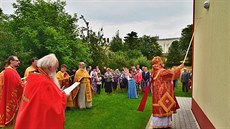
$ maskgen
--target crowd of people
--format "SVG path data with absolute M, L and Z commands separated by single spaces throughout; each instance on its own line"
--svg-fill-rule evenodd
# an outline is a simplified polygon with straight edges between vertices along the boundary
M 32 57 L 31 64 L 25 71 L 23 79 L 21 78 L 16 69 L 20 66 L 20 61 L 17 56 L 10 56 L 5 63 L 4 69 L 0 74 L 0 127 L 5 127 L 5 128 L 14 126 L 15 129 L 28 128 L 32 129 L 41 128 L 55 128 L 60 129 L 64 128 L 65 114 L 66 107 L 69 108 L 76 108 L 83 109 L 92 107 L 92 100 L 93 94 L 100 94 L 102 88 L 104 88 L 106 93 L 109 94 L 118 89 L 118 87 L 122 89 L 128 89 L 128 98 L 137 98 L 140 91 L 145 89 L 150 77 L 146 67 L 142 67 L 141 70 L 139 64 L 136 68 L 133 66 L 129 69 L 124 67 L 120 72 L 118 69 L 114 70 L 105 67 L 101 71 L 97 65 L 93 70 L 91 66 L 86 68 L 85 62 L 81 61 L 78 69 L 74 68 L 71 71 L 67 72 L 67 65 L 65 64 L 60 65 L 60 70 L 57 72 L 59 64 L 58 60 L 54 54 L 49 54 L 40 59 Z M 69 95 L 62 91 L 76 82 L 80 83 Z
M 141 70 L 140 65 L 130 67 L 130 69 L 129 69 L 125 67 L 122 68 L 121 71 L 118 69 L 112 70 L 114 69 L 104 67 L 101 71 L 97 65 L 93 70 L 91 66 L 88 66 L 87 70 L 91 78 L 92 86 L 93 90 L 95 94 L 100 94 L 102 88 L 104 88 L 106 93 L 109 94 L 118 89 L 118 88 L 122 90 L 122 91 L 126 91 L 125 89 L 129 90 L 128 91 L 128 98 L 138 98 L 138 94 L 140 94 L 142 90 L 142 92 L 144 92 L 149 82 L 150 78 L 150 74 L 147 67 L 143 66 Z
M 144 92 L 150 80 L 150 73 L 148 72 L 148 68 L 144 66 L 143 66 L 141 70 L 139 65 L 135 66 L 137 67 L 133 66 L 129 69 L 125 67 L 122 68 L 121 71 L 118 69 L 112 70 L 114 69 L 104 67 L 101 71 L 98 66 L 97 66 L 93 68 L 90 66 L 87 67 L 86 70 L 88 73 L 90 80 L 91 91 L 95 94 L 99 94 L 101 93 L 101 89 L 105 89 L 105 93 L 109 94 L 118 89 L 120 89 L 125 92 L 127 88 L 128 92 L 128 98 L 137 98 L 141 91 Z M 68 72 L 66 71 L 67 69 L 67 65 L 63 64 L 62 64 L 60 69 L 61 70 L 57 72 L 57 77 L 61 86 L 61 89 L 64 89 L 68 87 L 75 82 L 73 77 L 76 73 L 76 68 L 72 68 L 72 70 Z M 75 107 L 73 106 L 68 106 L 68 104 L 67 103 L 67 107 Z M 73 105 L 75 104 L 71 104 L 69 105 Z M 72 99 L 67 99 L 70 100 Z
M 31 65 L 26 70 L 23 78 L 20 77 L 16 70 L 20 63 L 19 59 L 15 56 L 10 56 L 5 63 L 5 68 L 0 74 L 0 127 L 8 127 L 15 126 L 15 129 L 19 129 L 23 128 L 34 129 L 44 128 L 51 129 L 55 128 L 60 129 L 64 129 L 65 113 L 66 108 L 77 108 L 81 109 L 92 108 L 93 94 L 100 94 L 102 89 L 104 88 L 106 93 L 110 94 L 118 89 L 120 89 L 127 92 L 128 98 L 132 99 L 138 98 L 139 94 L 144 93 L 144 95 L 139 110 L 143 110 L 144 104 L 146 100 L 146 96 L 151 89 L 153 96 L 153 103 L 154 108 L 153 113 L 153 123 L 154 127 L 170 127 L 172 113 L 174 113 L 179 106 L 176 101 L 173 91 L 173 87 L 172 82 L 180 77 L 181 70 L 184 66 L 182 65 L 173 70 L 168 70 L 164 68 L 160 57 L 153 58 L 152 63 L 153 64 L 152 73 L 148 72 L 148 68 L 143 65 L 140 69 L 140 65 L 132 66 L 129 68 L 123 67 L 120 72 L 119 68 L 114 70 L 104 67 L 101 71 L 97 65 L 94 69 L 90 66 L 86 67 L 86 64 L 82 61 L 80 61 L 78 69 L 72 67 L 71 71 L 67 72 L 68 65 L 64 64 L 60 64 L 60 70 L 57 72 L 59 64 L 58 60 L 54 54 L 50 54 L 39 59 L 34 57 L 31 61 Z M 184 71 L 181 76 L 181 80 L 183 84 L 183 90 L 188 91 L 188 81 L 185 79 L 190 79 L 191 75 Z M 174 106 L 164 108 L 160 102 L 166 95 Z M 69 95 L 62 91 L 76 82 L 80 83 Z M 164 126 L 156 124 L 163 120 L 169 121 Z

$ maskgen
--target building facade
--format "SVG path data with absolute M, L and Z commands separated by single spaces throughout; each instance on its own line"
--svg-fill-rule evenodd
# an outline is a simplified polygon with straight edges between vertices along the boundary
M 194 25 L 193 68 L 193 83 L 192 106 L 192 110 L 201 128 L 202 129 L 230 129 L 230 112 L 229 114 L 230 106 L 230 83 L 228 82 L 230 79 L 230 0 L 209 0 L 204 6 L 204 0 L 194 0 Z M 209 8 L 204 8 L 207 4 L 209 1 Z
M 158 44 L 162 47 L 162 51 L 163 55 L 168 54 L 169 47 L 171 46 L 172 42 L 178 40 L 179 42 L 179 38 L 167 38 L 163 39 L 159 39 L 157 40 Z

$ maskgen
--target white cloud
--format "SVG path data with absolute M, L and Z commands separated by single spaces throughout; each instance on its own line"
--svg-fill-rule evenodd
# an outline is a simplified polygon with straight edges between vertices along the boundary
M 121 36 L 122 38 L 132 31 L 134 31 L 138 33 L 138 36 L 148 35 L 155 36 L 160 36 L 160 38 L 169 38 L 180 37 L 181 31 L 184 28 L 189 24 L 191 24 L 191 22 L 190 22 L 192 18 L 189 16 L 184 16 L 182 17 L 172 17 L 168 19 L 160 21 L 142 21 L 138 22 L 134 21 L 133 22 L 117 24 L 104 21 L 94 21 L 90 22 L 90 27 L 95 31 L 97 31 L 101 28 L 99 27 L 103 27 L 105 36 L 110 38 L 114 36 L 117 30 L 119 30 L 120 34 L 120 38 Z
M 131 0 L 88 0 L 84 1 L 80 0 L 74 1 L 67 1 L 67 10 L 71 13 L 76 12 L 80 15 L 83 14 L 87 20 L 94 31 L 100 30 L 98 29 L 103 26 L 105 36 L 110 37 L 114 36 L 118 29 L 122 38 L 128 33 L 132 31 L 136 31 L 140 37 L 145 34 L 154 36 L 157 35 L 161 38 L 179 37 L 183 28 L 187 25 L 192 23 L 192 6 L 193 8 L 192 0 Z
M 104 35 L 107 37 L 113 37 L 118 29 L 122 38 L 128 33 L 132 31 L 136 31 L 139 36 L 148 35 L 154 36 L 158 35 L 161 38 L 179 37 L 183 28 L 187 25 L 192 23 L 192 18 L 193 0 L 66 0 L 67 4 L 66 9 L 70 14 L 77 13 L 79 17 L 80 15 L 84 15 L 85 19 L 90 23 L 90 27 L 95 31 L 98 31 L 102 26 L 104 29 Z M 0 0 L 0 7 L 3 7 L 3 12 L 8 14 L 13 13 L 12 3 L 16 0 Z M 80 26 L 85 26 L 84 22 L 80 19 L 79 22 Z

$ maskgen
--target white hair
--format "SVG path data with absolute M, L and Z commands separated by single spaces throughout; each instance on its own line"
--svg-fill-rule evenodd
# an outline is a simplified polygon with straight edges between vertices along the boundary
M 58 59 L 56 58 L 55 54 L 50 54 L 48 55 L 47 55 L 43 57 L 37 61 L 37 67 L 41 68 L 41 69 L 45 71 L 43 72 L 46 72 L 50 79 L 60 88 L 60 85 L 56 76 L 56 71 L 50 71 L 49 68 L 54 68 L 57 63 L 58 63 Z
M 85 65 L 85 63 L 83 62 L 79 62 L 79 68 L 81 68 L 81 65 Z M 86 66 L 85 68 L 82 69 L 86 70 Z
M 37 61 L 37 67 L 41 68 L 45 68 L 54 67 L 55 65 L 58 61 L 57 56 L 56 58 L 55 54 L 50 54 L 48 55 L 47 55 L 43 57 Z

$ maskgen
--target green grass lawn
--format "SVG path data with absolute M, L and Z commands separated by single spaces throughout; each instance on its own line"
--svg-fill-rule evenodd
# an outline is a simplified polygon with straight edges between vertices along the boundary
M 107 93 L 103 92 L 99 95 L 94 95 L 93 100 L 93 108 L 91 109 L 87 109 L 83 110 L 75 109 L 67 110 L 66 113 L 66 123 L 65 128 L 68 129 L 145 129 L 145 127 L 150 117 L 151 111 L 151 96 L 149 96 L 147 104 L 144 112 L 141 112 L 137 111 L 137 109 L 141 100 L 142 96 L 142 95 L 137 99 L 128 99 L 127 94 L 127 92 L 118 92 L 110 94 L 105 94 Z
M 151 94 L 149 94 L 149 95 L 146 106 L 144 112 L 141 112 L 137 111 L 137 109 L 141 100 L 142 96 L 141 94 L 138 99 L 128 99 L 127 95 L 127 91 L 124 92 L 118 91 L 114 93 L 110 94 L 106 94 L 102 88 L 102 93 L 99 95 L 94 95 L 93 100 L 93 108 L 91 109 L 87 109 L 83 110 L 75 109 L 67 110 L 66 113 L 66 120 L 65 129 L 145 129 L 151 113 L 151 105 L 152 101 Z M 178 96 L 189 97 L 191 92 L 187 93 L 183 93 L 182 90 L 180 81 L 178 81 L 178 85 L 175 89 L 175 95 Z
M 182 84 L 180 80 L 178 80 L 178 84 L 176 88 L 174 90 L 175 96 L 176 96 L 180 97 L 178 96 L 183 97 L 191 97 L 190 93 L 191 93 L 190 89 L 189 88 L 189 92 L 185 93 L 187 92 L 182 92 Z

